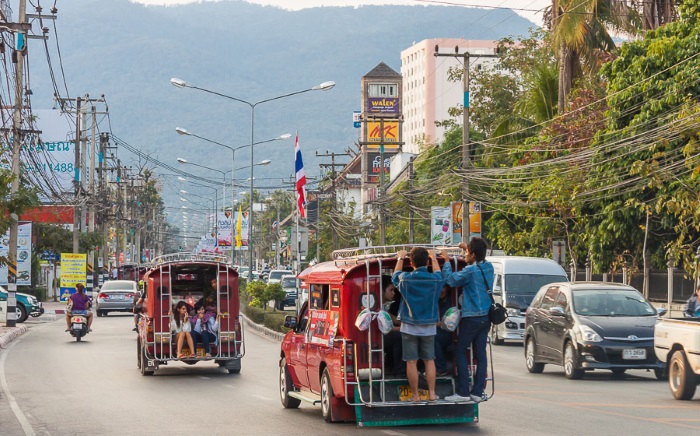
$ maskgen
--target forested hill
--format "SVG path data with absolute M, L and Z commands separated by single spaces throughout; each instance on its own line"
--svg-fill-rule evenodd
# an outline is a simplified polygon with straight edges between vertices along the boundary
M 331 80 L 338 84 L 329 92 L 313 92 L 257 106 L 255 117 L 256 142 L 298 130 L 309 176 L 318 173 L 314 151 L 341 151 L 353 144 L 359 131 L 352 127 L 352 111 L 360 108 L 360 78 L 382 61 L 400 72 L 400 52 L 416 42 L 429 38 L 497 39 L 509 35 L 525 34 L 534 24 L 509 11 L 437 6 L 398 6 L 328 7 L 289 11 L 234 1 L 207 2 L 178 6 L 145 6 L 124 0 L 74 0 L 58 3 L 57 39 L 52 28 L 47 42 L 61 97 L 65 97 L 59 60 L 64 68 L 70 98 L 89 93 L 92 98 L 104 94 L 109 104 L 112 130 L 117 136 L 161 161 L 174 165 L 177 156 L 225 170 L 230 169 L 230 151 L 195 139 L 175 135 L 176 125 L 234 147 L 250 142 L 250 109 L 245 105 L 190 89 L 177 89 L 170 84 L 171 77 L 252 102 L 303 89 Z M 29 49 L 33 108 L 51 108 L 53 94 L 43 42 L 31 39 Z M 293 172 L 293 141 L 256 147 L 256 157 L 272 159 L 272 165 L 260 169 L 260 177 L 286 177 Z M 236 157 L 241 166 L 248 163 L 248 149 L 241 150 Z M 121 149 L 118 156 L 129 165 L 133 155 Z M 104 121 L 99 130 L 109 130 Z M 55 47 L 58 41 L 60 58 Z

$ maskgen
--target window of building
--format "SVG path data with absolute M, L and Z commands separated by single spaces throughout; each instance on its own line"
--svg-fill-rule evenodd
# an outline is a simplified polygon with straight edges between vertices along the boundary
M 398 95 L 397 88 L 398 90 L 398 84 L 395 83 L 391 84 L 372 83 L 368 85 L 368 91 L 369 97 L 397 97 Z

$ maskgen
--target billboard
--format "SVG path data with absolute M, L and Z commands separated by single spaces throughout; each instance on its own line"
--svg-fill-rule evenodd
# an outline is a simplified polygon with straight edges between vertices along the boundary
M 450 206 L 444 207 L 435 206 L 431 208 L 431 245 L 448 245 L 452 244 L 452 210 Z
M 385 97 L 369 97 L 368 100 L 367 110 L 368 114 L 373 115 L 381 114 L 382 115 L 388 115 L 399 116 L 399 98 Z
M 60 288 L 60 301 L 67 301 L 71 294 L 76 293 L 75 285 L 78 283 L 86 283 L 87 254 L 69 253 L 61 253 L 61 265 Z
M 390 180 L 390 162 L 395 153 L 384 153 L 384 159 L 382 165 L 381 153 L 375 152 L 369 152 L 365 154 L 367 160 L 366 167 L 367 167 L 366 176 L 366 182 L 380 184 L 380 176 L 383 169 L 384 175 L 384 183 L 388 184 Z
M 367 143 L 368 141 L 367 148 L 379 149 L 381 143 L 384 143 L 385 149 L 398 150 L 399 136 L 400 129 L 398 121 L 384 121 L 383 123 L 379 121 L 367 121 Z
M 220 247 L 232 247 L 232 231 L 233 221 L 231 215 L 231 211 L 226 211 L 224 212 L 217 212 L 217 240 L 216 245 Z
M 31 286 L 31 281 L 32 237 L 32 222 L 18 222 L 17 250 L 17 268 L 16 285 Z M 6 257 L 9 256 L 9 244 L 10 232 L 9 229 L 0 239 L 0 256 Z M 0 267 L 0 285 L 8 286 L 8 266 L 5 264 Z

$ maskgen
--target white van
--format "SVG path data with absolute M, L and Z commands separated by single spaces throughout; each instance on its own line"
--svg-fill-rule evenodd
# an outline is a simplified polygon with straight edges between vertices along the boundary
M 493 294 L 494 300 L 507 308 L 508 316 L 505 322 L 497 326 L 493 326 L 491 332 L 491 340 L 494 345 L 501 345 L 506 340 L 522 341 L 524 336 L 526 311 L 535 295 L 541 287 L 547 284 L 557 282 L 568 282 L 569 280 L 565 271 L 560 265 L 551 259 L 530 257 L 512 256 L 487 256 L 486 260 L 493 264 L 494 274 Z

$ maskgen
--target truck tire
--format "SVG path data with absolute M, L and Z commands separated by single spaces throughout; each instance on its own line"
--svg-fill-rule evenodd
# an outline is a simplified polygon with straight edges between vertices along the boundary
M 697 385 L 697 379 L 691 368 L 683 351 L 679 349 L 673 353 L 668 367 L 669 379 L 669 384 L 671 392 L 674 398 L 678 400 L 688 400 L 692 399 L 695 393 Z
M 321 388 L 321 401 L 322 415 L 325 421 L 325 422 L 329 423 L 333 422 L 333 400 L 334 396 L 329 373 L 328 369 L 326 368 L 323 373 L 320 384 Z
M 289 392 L 293 391 L 294 387 L 289 372 L 286 362 L 286 359 L 283 358 L 280 363 L 279 384 L 280 382 L 280 396 L 281 402 L 284 408 L 289 409 L 298 408 L 301 402 L 299 399 L 295 398 L 289 396 Z
M 571 341 L 567 341 L 565 345 L 563 364 L 564 368 L 565 375 L 568 379 L 573 380 L 582 379 L 584 372 L 582 368 L 578 368 L 578 359 L 577 352 L 574 347 Z

